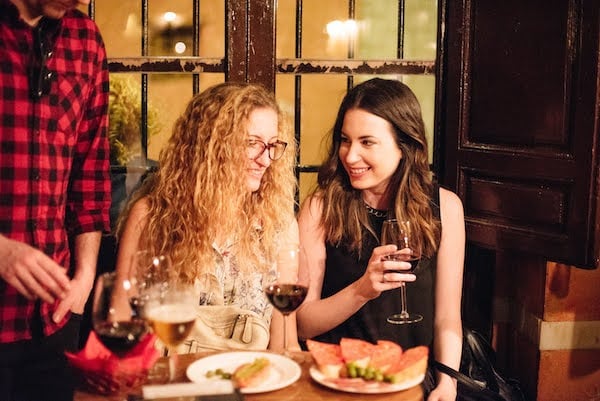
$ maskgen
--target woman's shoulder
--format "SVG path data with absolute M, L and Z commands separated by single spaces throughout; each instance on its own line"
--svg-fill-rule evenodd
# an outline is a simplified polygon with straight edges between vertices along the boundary
M 452 191 L 447 189 L 440 186 L 439 189 L 440 202 L 443 203 L 450 203 L 456 205 L 460 205 L 462 208 L 462 202 L 458 196 Z
M 463 216 L 463 205 L 461 199 L 454 192 L 444 188 L 440 187 L 439 189 L 440 203 L 441 216 L 456 215 Z
M 322 208 L 323 204 L 323 193 L 319 191 L 310 194 L 306 196 L 306 198 L 302 201 L 301 208 L 302 209 L 319 210 Z
M 149 201 L 147 196 L 146 196 L 139 198 L 132 206 L 132 212 L 135 211 L 138 213 L 145 212 L 149 211 Z
M 149 203 L 147 197 L 143 197 L 134 202 L 129 212 L 128 217 L 128 221 L 137 222 L 144 220 L 147 216 L 149 211 Z

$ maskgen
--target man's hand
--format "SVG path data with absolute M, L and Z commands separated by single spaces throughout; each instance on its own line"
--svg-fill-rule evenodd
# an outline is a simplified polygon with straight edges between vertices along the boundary
M 53 303 L 57 298 L 63 300 L 70 288 L 70 282 L 65 269 L 59 265 L 41 251 L 24 243 L 10 239 L 0 235 L 0 277 L 24 296 L 31 300 L 39 298 L 48 303 Z
M 82 313 L 94 283 L 98 253 L 101 237 L 101 232 L 86 232 L 75 237 L 74 246 L 75 273 L 71 283 L 71 289 L 58 305 L 53 315 L 53 319 L 56 323 L 60 322 L 69 311 L 76 313 Z
M 89 277 L 75 277 L 71 282 L 71 288 L 67 294 L 58 305 L 53 315 L 53 321 L 56 323 L 60 322 L 69 311 L 80 314 L 82 314 L 93 285 L 94 280 L 94 276 Z

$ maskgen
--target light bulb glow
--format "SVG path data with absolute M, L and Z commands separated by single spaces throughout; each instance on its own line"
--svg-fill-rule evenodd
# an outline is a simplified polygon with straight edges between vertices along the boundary
M 174 49 L 177 54 L 181 54 L 185 52 L 186 48 L 186 47 L 185 43 L 180 41 L 175 44 Z
M 163 20 L 167 22 L 172 22 L 176 20 L 177 16 L 178 15 L 174 12 L 168 11 L 163 14 Z

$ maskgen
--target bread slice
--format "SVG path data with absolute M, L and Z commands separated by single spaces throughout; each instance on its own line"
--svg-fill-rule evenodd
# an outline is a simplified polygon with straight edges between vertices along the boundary
M 268 358 L 256 358 L 253 362 L 240 365 L 234 372 L 232 376 L 232 380 L 236 386 L 240 388 L 249 387 L 255 387 L 260 385 L 270 375 L 271 364 Z

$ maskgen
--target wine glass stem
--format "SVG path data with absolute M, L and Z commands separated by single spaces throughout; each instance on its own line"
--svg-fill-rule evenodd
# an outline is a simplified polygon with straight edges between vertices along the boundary
M 286 328 L 287 322 L 287 314 L 284 314 L 283 317 L 283 351 L 284 355 L 287 355 L 288 353 L 287 347 L 288 349 L 287 340 L 287 326 Z
M 405 282 L 402 282 L 402 284 L 400 288 L 401 292 L 401 318 L 408 318 L 409 315 L 407 311 L 407 305 L 406 307 L 407 302 L 406 297 L 406 287 Z
M 168 347 L 169 349 L 169 355 L 168 359 L 169 367 L 169 382 L 174 382 L 175 380 L 178 355 L 175 349 Z

